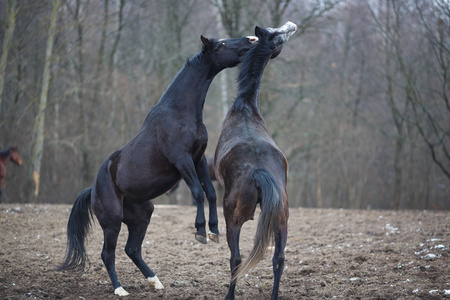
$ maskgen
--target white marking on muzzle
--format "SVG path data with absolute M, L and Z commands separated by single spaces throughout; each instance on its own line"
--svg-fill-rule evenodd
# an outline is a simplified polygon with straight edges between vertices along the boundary
M 259 39 L 258 37 L 254 36 L 247 36 L 245 37 L 249 38 L 250 42 L 253 43 L 257 42 Z
M 285 28 L 283 27 L 289 28 L 293 28 L 293 33 L 297 31 L 298 27 L 296 24 L 290 21 L 286 22 L 281 28 Z

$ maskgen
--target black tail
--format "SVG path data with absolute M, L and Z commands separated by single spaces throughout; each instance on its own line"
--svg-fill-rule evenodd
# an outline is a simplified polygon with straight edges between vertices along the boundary
M 243 263 L 238 266 L 234 279 L 242 276 L 258 263 L 265 255 L 269 246 L 271 245 L 278 230 L 278 218 L 282 205 L 282 196 L 281 191 L 277 182 L 271 173 L 265 169 L 256 169 L 252 175 L 261 197 L 261 212 L 258 221 L 253 248 L 250 253 L 248 258 Z
M 91 226 L 92 212 L 91 205 L 91 192 L 92 186 L 82 191 L 75 202 L 72 208 L 67 227 L 67 242 L 66 257 L 64 262 L 55 269 L 61 271 L 63 270 L 84 272 L 87 260 L 89 261 L 84 245 L 87 234 Z

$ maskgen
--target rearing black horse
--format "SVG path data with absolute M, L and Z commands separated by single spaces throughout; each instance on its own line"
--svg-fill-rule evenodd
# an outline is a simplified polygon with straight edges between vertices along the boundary
M 204 192 L 209 202 L 209 217 L 210 239 L 218 241 L 218 224 L 215 192 L 208 173 L 206 159 L 202 159 L 207 145 L 208 136 L 203 120 L 203 106 L 208 89 L 214 77 L 222 70 L 239 64 L 243 55 L 252 47 L 253 43 L 257 41 L 257 37 L 246 37 L 230 39 L 208 39 L 202 36 L 203 49 L 187 61 L 162 96 L 160 100 L 150 111 L 137 135 L 121 149 L 115 152 L 101 164 L 93 186 L 81 192 L 72 209 L 67 228 L 68 242 L 66 258 L 58 270 L 84 270 L 87 258 L 84 243 L 90 224 L 93 210 L 104 232 L 104 244 L 101 256 L 109 275 L 114 288 L 114 293 L 121 296 L 128 295 L 119 282 L 115 268 L 115 252 L 122 221 L 127 225 L 129 234 L 125 249 L 126 253 L 149 281 L 149 285 L 159 289 L 164 288 L 155 274 L 141 258 L 141 247 L 154 207 L 150 200 L 166 192 L 181 178 L 185 180 L 197 204 L 197 214 L 195 222 L 197 240 L 206 244 L 206 237 L 204 207 Z

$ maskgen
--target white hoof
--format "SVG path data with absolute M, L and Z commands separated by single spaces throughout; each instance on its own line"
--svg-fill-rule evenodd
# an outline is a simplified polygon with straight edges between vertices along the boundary
M 147 278 L 149 283 L 149 287 L 152 287 L 156 289 L 164 289 L 164 288 L 163 284 L 159 281 L 158 277 L 156 275 L 153 277 L 149 277 Z
M 119 287 L 114 290 L 114 294 L 121 296 L 127 296 L 130 294 L 121 286 Z

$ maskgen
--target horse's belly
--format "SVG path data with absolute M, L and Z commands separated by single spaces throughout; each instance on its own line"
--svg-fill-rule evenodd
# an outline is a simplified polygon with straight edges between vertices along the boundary
M 117 178 L 117 184 L 125 198 L 133 198 L 140 201 L 146 201 L 157 197 L 163 194 L 173 187 L 181 177 L 178 171 L 172 166 L 167 166 L 164 168 L 157 168 L 159 167 L 145 164 L 138 164 L 127 168 L 119 168 Z

